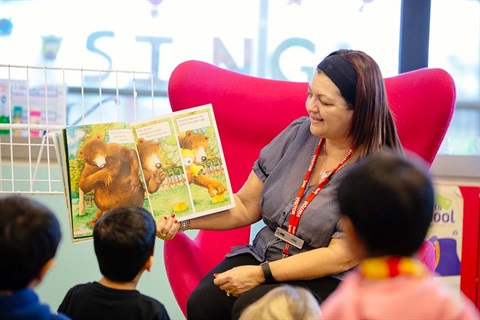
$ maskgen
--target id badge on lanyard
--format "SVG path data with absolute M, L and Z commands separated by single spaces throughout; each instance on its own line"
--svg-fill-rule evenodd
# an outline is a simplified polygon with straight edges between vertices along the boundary
M 305 241 L 300 238 L 279 227 L 276 228 L 275 235 L 276 237 L 300 249 L 303 247 L 304 242 Z

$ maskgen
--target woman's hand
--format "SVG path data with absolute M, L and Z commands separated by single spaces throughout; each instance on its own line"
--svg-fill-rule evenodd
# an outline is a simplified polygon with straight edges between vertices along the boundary
M 159 238 L 163 240 L 169 240 L 173 239 L 179 230 L 180 228 L 180 223 L 175 218 L 175 214 L 172 214 L 168 216 L 164 216 L 164 217 L 159 219 L 156 224 L 156 231 L 157 229 L 156 236 Z
M 237 297 L 249 290 L 261 284 L 265 281 L 262 270 L 260 266 L 246 265 L 248 266 L 239 266 L 226 271 L 222 273 L 214 274 L 214 284 L 220 287 L 218 289 L 225 291 L 228 296 L 232 295 Z

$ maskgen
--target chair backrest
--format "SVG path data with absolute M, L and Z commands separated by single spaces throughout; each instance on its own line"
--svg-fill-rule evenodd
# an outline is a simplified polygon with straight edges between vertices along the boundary
M 201 61 L 186 61 L 175 68 L 170 78 L 168 86 L 168 94 L 172 110 L 175 111 L 209 103 L 213 106 L 226 163 L 233 190 L 237 191 L 246 180 L 254 162 L 257 158 L 260 150 L 265 145 L 294 119 L 307 113 L 304 108 L 307 91 L 306 83 L 298 83 L 270 80 L 248 76 L 223 69 Z
M 246 75 L 224 69 L 205 62 L 191 60 L 182 63 L 175 68 L 169 80 L 168 89 L 169 100 L 173 111 L 189 108 L 211 102 L 218 124 L 218 128 L 233 189 L 237 191 L 246 179 L 261 148 L 297 117 L 306 115 L 305 103 L 307 96 L 307 83 L 265 79 Z M 443 139 L 453 114 L 456 95 L 453 79 L 446 71 L 436 68 L 426 68 L 405 73 L 385 79 L 389 104 L 394 115 L 400 139 L 405 149 L 414 152 L 431 164 L 435 157 Z

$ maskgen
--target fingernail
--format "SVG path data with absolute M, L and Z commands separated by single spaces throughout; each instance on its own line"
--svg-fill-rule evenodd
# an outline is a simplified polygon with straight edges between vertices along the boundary
M 167 217 L 166 216 L 162 217 L 166 220 L 167 220 Z
M 174 222 L 176 225 L 178 223 L 177 219 L 175 219 Z
M 217 277 L 219 273 L 214 273 L 213 276 L 216 277 Z
M 175 216 L 175 214 L 171 214 L 171 217 L 174 218 Z

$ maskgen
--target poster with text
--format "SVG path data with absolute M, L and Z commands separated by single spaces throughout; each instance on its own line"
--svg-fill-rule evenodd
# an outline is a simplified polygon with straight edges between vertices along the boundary
M 426 238 L 434 244 L 436 256 L 436 266 L 435 271 L 438 278 L 456 292 L 460 292 L 460 269 L 462 257 L 463 220 L 464 200 L 458 185 L 452 185 L 435 183 L 435 201 L 433 218 L 431 227 Z

